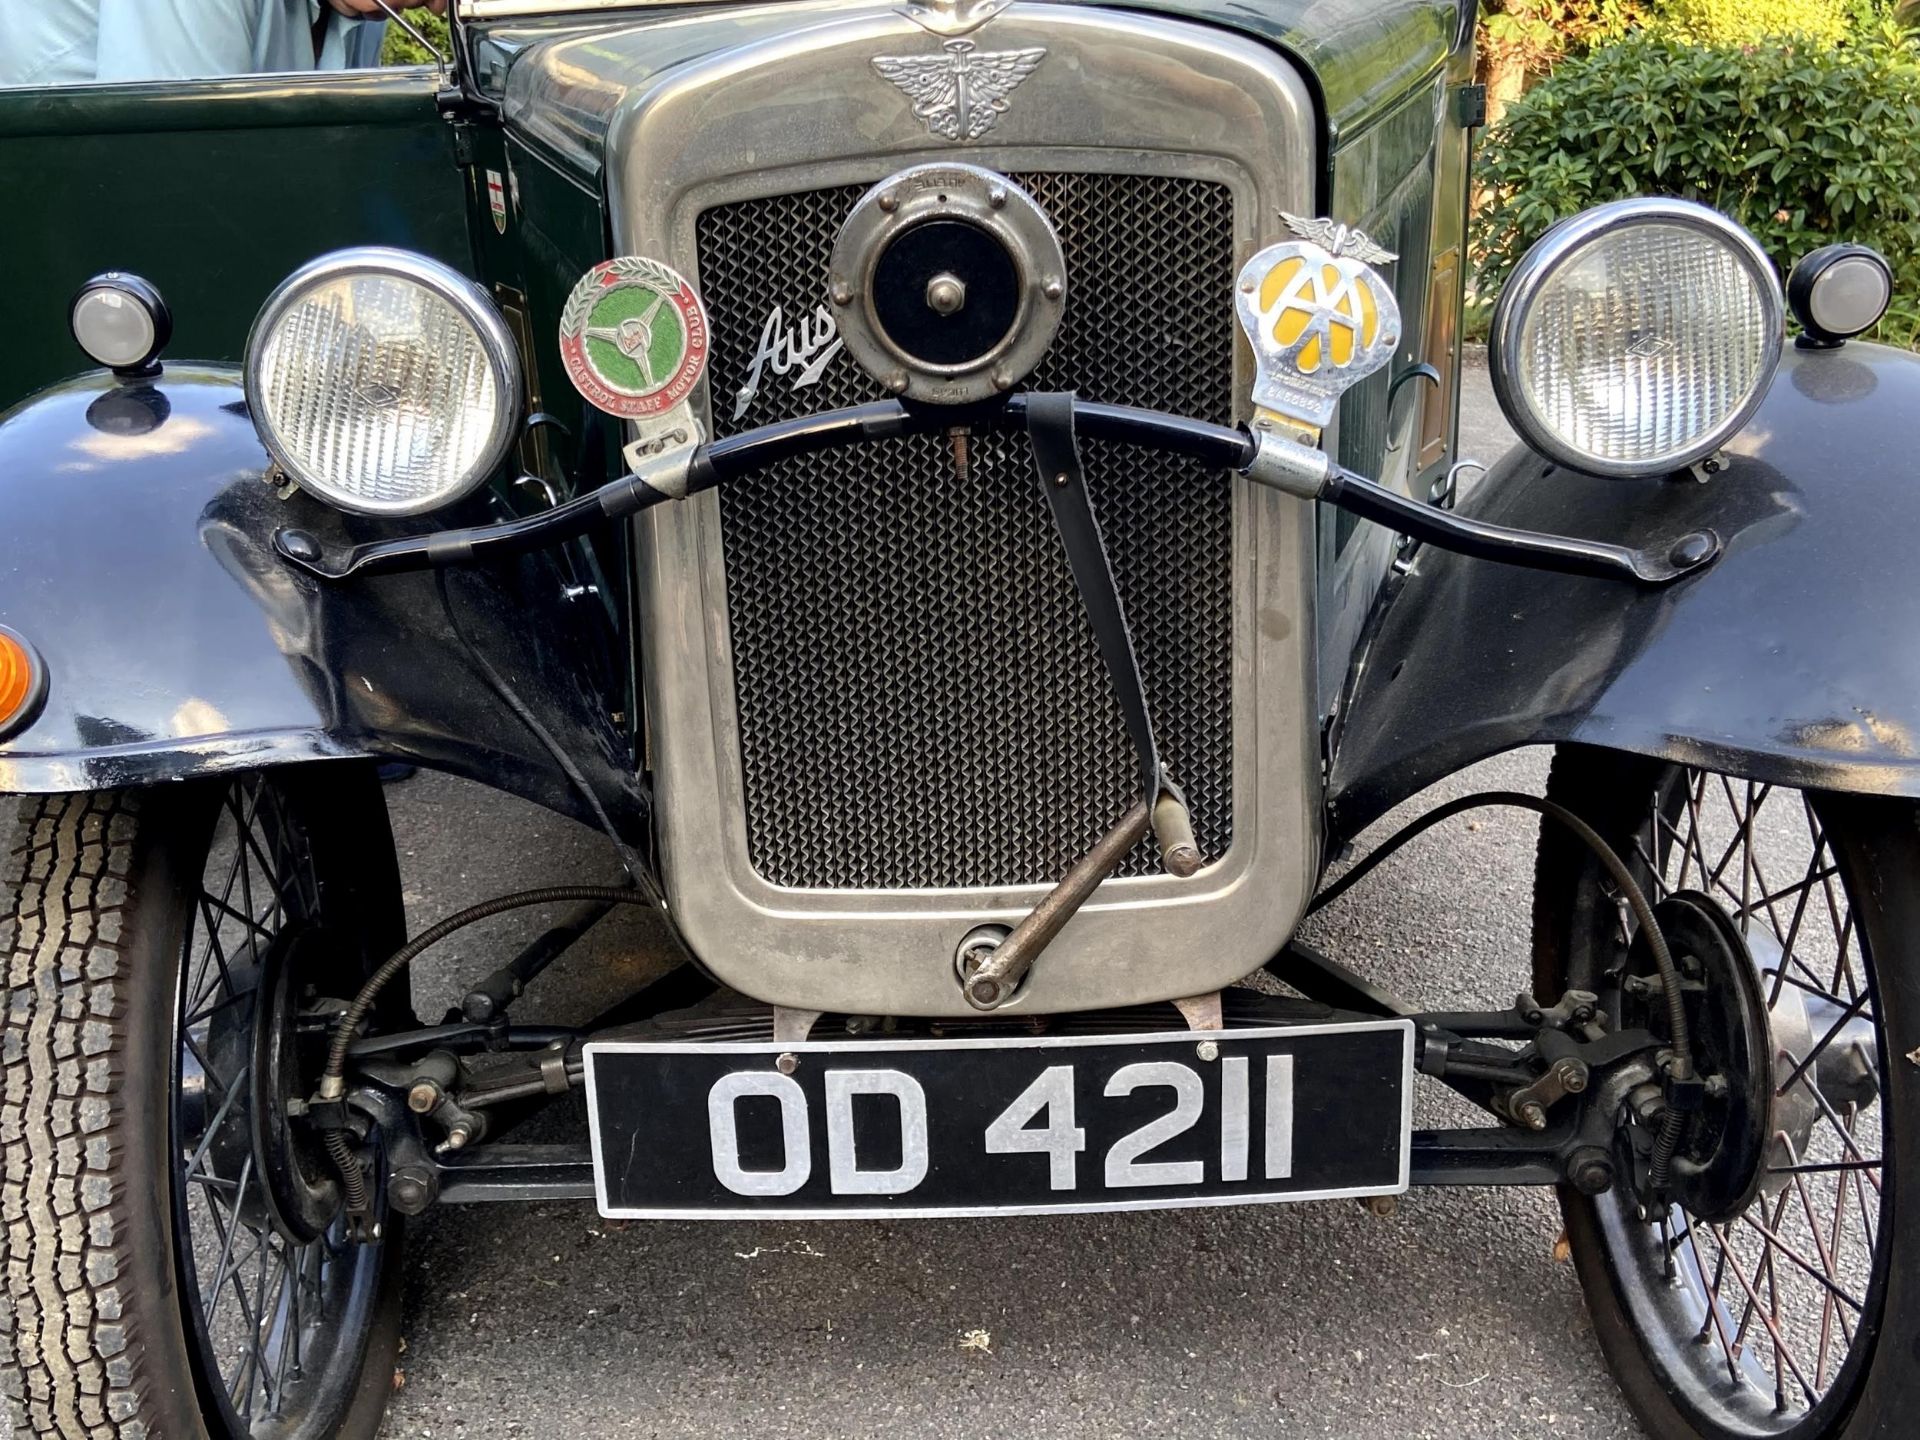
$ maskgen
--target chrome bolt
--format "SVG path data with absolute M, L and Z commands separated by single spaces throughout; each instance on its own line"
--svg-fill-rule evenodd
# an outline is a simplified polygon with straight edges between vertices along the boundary
M 1690 567 L 1700 564 L 1713 552 L 1714 544 L 1712 537 L 1703 532 L 1694 532 L 1682 537 L 1674 543 L 1669 552 L 1669 562 L 1675 566 Z
M 319 541 L 309 533 L 299 530 L 287 530 L 280 535 L 279 542 L 283 553 L 296 560 L 309 562 L 320 560 L 322 553 L 322 548 Z
M 1048 299 L 1058 300 L 1064 292 L 1064 286 L 1058 278 L 1049 278 L 1044 283 L 1043 292 Z
M 797 1069 L 799 1065 L 799 1057 L 790 1051 L 777 1056 L 775 1067 L 781 1074 L 791 1076 Z
M 1013 376 L 1004 369 L 996 369 L 991 376 L 991 380 L 996 389 L 1003 391 L 1010 389 L 1013 383 Z
M 998 209 L 1003 207 L 1007 201 L 1008 195 L 1004 186 L 994 185 L 987 192 L 988 203 L 993 208 Z
M 830 287 L 830 295 L 834 304 L 838 306 L 845 306 L 851 303 L 853 296 L 853 292 L 849 284 L 843 280 L 835 280 Z
M 1253 279 L 1249 277 L 1241 280 L 1238 288 L 1244 293 L 1253 293 L 1256 287 Z
M 892 213 L 897 209 L 899 201 L 895 192 L 889 190 L 881 194 L 878 198 L 878 205 L 883 212 Z
M 1219 1058 L 1219 1048 L 1217 1042 L 1210 1040 L 1203 1040 L 1196 1045 L 1196 1055 L 1202 1062 L 1213 1062 Z
M 1070 483 L 1068 474 L 1065 472 L 1058 472 L 1053 477 L 1053 484 L 1057 487 L 1064 488 Z
M 960 278 L 948 272 L 941 272 L 929 280 L 926 290 L 926 305 L 936 313 L 944 317 L 950 317 L 960 312 L 966 304 L 966 286 Z
M 896 394 L 905 392 L 909 385 L 909 379 L 904 371 L 895 371 L 888 376 L 885 382 L 889 390 Z

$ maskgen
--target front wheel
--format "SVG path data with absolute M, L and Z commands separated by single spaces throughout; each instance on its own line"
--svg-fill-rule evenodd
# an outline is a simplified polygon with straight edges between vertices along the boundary
M 317 1074 L 328 998 L 345 995 L 404 938 L 399 887 L 383 800 L 369 768 L 343 764 L 154 790 L 27 798 L 0 859 L 0 958 L 7 968 L 0 1024 L 0 1285 L 0 1336 L 19 1367 L 26 1434 L 63 1440 L 154 1437 L 371 1437 L 379 1420 L 398 1342 L 398 1231 L 390 1224 L 372 1245 L 348 1240 L 336 1178 L 314 1136 L 296 1118 Z
M 1620 1126 L 1623 1181 L 1594 1199 L 1562 1191 L 1568 1238 L 1603 1352 L 1633 1410 L 1656 1440 L 1818 1440 L 1911 1434 L 1920 1406 L 1920 1010 L 1920 808 L 1910 801 L 1798 791 L 1605 753 L 1564 749 L 1555 762 L 1548 795 L 1589 820 L 1628 862 L 1659 915 L 1681 973 L 1690 1034 L 1709 1092 L 1688 1123 L 1665 1188 L 1648 1186 L 1646 1128 L 1628 1091 L 1606 1097 Z M 1658 989 L 1630 914 L 1583 846 L 1543 826 L 1535 896 L 1535 986 L 1544 998 L 1571 987 L 1595 992 L 1616 1020 L 1665 1032 L 1648 992 Z M 1644 1108 L 1660 1087 L 1645 1084 L 1636 1099 Z

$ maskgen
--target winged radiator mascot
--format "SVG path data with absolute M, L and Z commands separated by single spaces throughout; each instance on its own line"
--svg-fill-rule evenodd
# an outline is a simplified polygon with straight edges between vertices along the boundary
M 931 133 L 956 142 L 973 141 L 986 134 L 1009 107 L 1007 98 L 1037 67 L 1047 54 L 1043 46 L 983 53 L 971 40 L 954 39 L 944 42 L 942 55 L 876 56 L 871 62 L 876 72 L 902 91 L 910 101 L 914 114 L 927 125 Z

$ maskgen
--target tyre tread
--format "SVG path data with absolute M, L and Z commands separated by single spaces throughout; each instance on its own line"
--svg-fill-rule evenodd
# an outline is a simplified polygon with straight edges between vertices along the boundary
M 23 798 L 0 864 L 0 1157 L 0 1340 L 18 1366 L 14 1401 L 26 1435 L 61 1440 L 144 1440 L 142 1351 L 119 1285 L 127 1265 L 122 1208 L 123 1108 L 115 1103 L 125 1080 L 120 1058 L 126 1039 L 122 988 L 141 796 L 130 791 Z

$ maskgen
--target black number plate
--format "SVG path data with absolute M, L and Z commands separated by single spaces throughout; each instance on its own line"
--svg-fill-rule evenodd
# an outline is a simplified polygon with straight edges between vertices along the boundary
M 1399 1020 L 1134 1036 L 771 1043 L 596 1043 L 584 1050 L 600 1213 L 619 1218 L 946 1216 L 1171 1208 L 1399 1193 L 1408 1183 L 1413 1031 Z M 776 1062 L 793 1055 L 790 1075 Z

